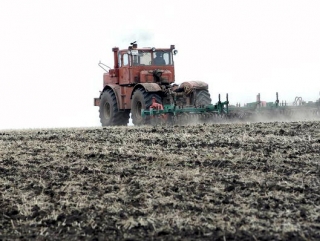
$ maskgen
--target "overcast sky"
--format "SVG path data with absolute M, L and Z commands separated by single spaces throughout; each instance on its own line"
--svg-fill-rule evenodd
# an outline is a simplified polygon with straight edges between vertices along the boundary
M 215 103 L 219 92 L 224 97 L 227 92 L 231 103 L 255 101 L 255 95 L 260 92 L 262 100 L 275 101 L 275 92 L 279 92 L 280 100 L 293 101 L 295 96 L 302 96 L 306 101 L 319 99 L 320 83 L 320 1 L 268 0 L 235 0 L 159 1 L 137 0 L 133 1 L 105 0 L 54 0 L 0 0 L 0 129 L 50 128 L 61 127 L 91 127 L 100 126 L 97 107 L 93 107 L 93 98 L 98 96 L 102 86 L 103 70 L 97 65 L 100 60 L 107 65 L 113 66 L 112 47 L 127 48 L 130 42 L 137 40 L 140 46 L 168 47 L 174 43 L 179 52 L 175 59 L 177 84 L 190 80 L 201 80 L 209 83 L 212 98 Z

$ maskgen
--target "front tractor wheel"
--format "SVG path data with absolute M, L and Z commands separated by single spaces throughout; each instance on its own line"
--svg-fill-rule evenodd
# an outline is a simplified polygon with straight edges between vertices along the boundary
M 101 97 L 100 102 L 99 110 L 100 114 L 100 121 L 103 127 L 104 126 L 105 126 L 127 125 L 128 124 L 130 112 L 126 110 L 127 111 L 119 111 L 118 108 L 117 100 L 115 94 L 112 90 L 108 89 L 108 90 L 104 91 Z
M 141 88 L 142 89 L 137 89 L 134 93 L 132 97 L 131 106 L 131 115 L 132 121 L 134 125 L 138 125 L 149 124 L 149 119 L 145 118 L 142 117 L 141 112 L 144 109 L 148 109 L 152 104 L 152 98 L 154 97 L 156 98 L 156 102 L 162 104 L 162 102 L 161 98 L 158 94 L 154 93 L 150 93 L 145 90 Z

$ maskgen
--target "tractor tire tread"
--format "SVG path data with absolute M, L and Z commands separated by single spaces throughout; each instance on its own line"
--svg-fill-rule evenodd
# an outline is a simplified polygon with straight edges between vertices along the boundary
M 109 90 L 104 91 L 102 95 L 101 96 L 101 100 L 103 100 L 108 97 L 105 96 L 109 95 L 111 98 L 110 108 L 112 108 L 112 114 L 113 114 L 110 119 L 110 121 L 106 122 L 103 116 L 104 114 L 100 107 L 99 109 L 100 115 L 99 115 L 102 126 L 110 126 L 127 125 L 129 121 L 130 115 L 130 111 L 124 110 L 126 111 L 119 111 L 118 109 L 118 105 L 117 100 L 115 94 L 112 90 L 108 89 Z

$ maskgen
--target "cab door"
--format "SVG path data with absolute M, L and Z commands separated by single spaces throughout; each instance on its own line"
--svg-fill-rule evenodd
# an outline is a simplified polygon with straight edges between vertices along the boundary
M 129 75 L 130 79 L 129 80 L 130 84 L 137 83 L 139 77 L 136 75 L 140 75 L 137 73 L 141 73 L 139 71 L 139 67 L 141 63 L 140 62 L 139 51 L 135 49 L 134 49 L 130 51 L 129 60 L 130 65 L 129 70 Z
M 119 84 L 129 84 L 130 80 L 130 73 L 131 65 L 130 56 L 126 53 L 122 53 L 120 57 L 120 62 L 121 64 L 119 70 Z

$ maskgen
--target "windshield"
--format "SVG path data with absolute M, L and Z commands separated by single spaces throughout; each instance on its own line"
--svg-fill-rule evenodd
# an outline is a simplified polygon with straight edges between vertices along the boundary
M 138 53 L 132 54 L 132 59 L 133 65 L 171 65 L 173 64 L 171 51 L 155 51 L 155 52 L 139 50 L 139 51 L 136 52 Z

